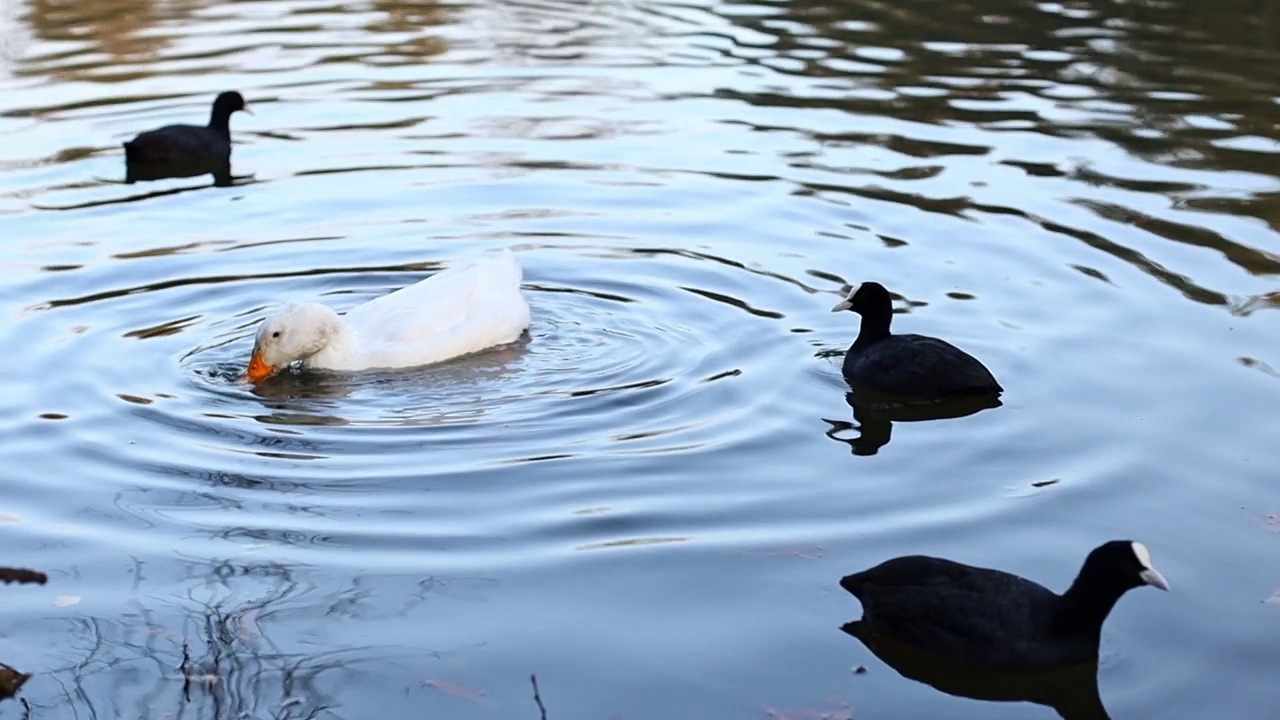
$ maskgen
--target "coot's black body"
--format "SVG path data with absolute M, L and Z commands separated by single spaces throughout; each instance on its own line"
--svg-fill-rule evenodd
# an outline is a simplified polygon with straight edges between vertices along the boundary
M 124 143 L 126 159 L 126 182 L 197 176 L 212 173 L 216 183 L 220 185 L 230 184 L 232 179 L 230 166 L 231 146 L 229 123 L 230 117 L 235 111 L 249 110 L 240 92 L 230 91 L 219 94 L 214 101 L 208 126 L 200 126 L 180 124 L 166 126 L 139 134 L 132 140 Z
M 860 383 L 884 393 L 905 396 L 937 398 L 1000 394 L 1004 390 L 990 372 L 980 361 L 944 340 L 916 334 L 891 334 L 892 304 L 888 291 L 879 283 L 868 282 L 850 289 L 848 297 L 832 311 L 851 310 L 862 316 L 860 333 L 845 355 L 842 369 L 844 376 L 852 383 Z
M 896 558 L 842 579 L 840 585 L 860 600 L 863 608 L 862 624 L 871 632 L 881 633 L 919 649 L 958 661 L 999 668 L 1045 669 L 1092 661 L 1097 657 L 1102 625 L 1118 599 L 1127 591 L 1146 583 L 1167 590 L 1167 581 L 1151 567 L 1149 554 L 1143 545 L 1129 541 L 1112 541 L 1092 550 L 1071 587 L 1061 596 L 1030 580 L 998 570 L 975 567 L 940 558 L 916 555 Z

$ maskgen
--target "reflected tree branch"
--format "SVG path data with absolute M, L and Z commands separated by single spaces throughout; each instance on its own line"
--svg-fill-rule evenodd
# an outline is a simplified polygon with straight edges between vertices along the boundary
M 540 712 L 540 720 L 547 720 L 547 712 L 540 695 L 536 674 L 531 674 L 530 679 L 533 690 L 533 698 Z

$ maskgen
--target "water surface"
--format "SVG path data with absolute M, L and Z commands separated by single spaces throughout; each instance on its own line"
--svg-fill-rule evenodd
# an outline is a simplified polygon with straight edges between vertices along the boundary
M 0 0 L 0 293 L 5 371 L 0 376 L 0 511 L 9 563 L 48 571 L 48 586 L 6 586 L 0 660 L 36 675 L 21 691 L 33 717 L 537 718 L 529 674 L 534 672 L 550 718 L 1053 718 L 1050 707 L 960 700 L 901 677 L 839 629 L 860 612 L 837 578 L 897 554 L 926 552 L 1021 573 L 1061 590 L 1091 546 L 1118 536 L 1144 540 L 1174 592 L 1134 591 L 1107 624 L 1097 684 L 1112 718 L 1266 717 L 1275 710 L 1280 569 L 1275 481 L 1280 319 L 1280 51 L 1275 8 L 1250 2 L 782 2 L 483 0 L 451 2 Z M 414 372 L 287 377 L 256 390 L 237 383 L 257 321 L 283 302 L 318 299 L 343 310 L 467 258 L 507 246 L 522 260 L 534 320 L 528 340 L 498 351 Z M 900 329 L 941 335 L 982 358 L 1007 389 L 1002 407 L 942 420 L 854 414 L 838 366 L 857 318 L 828 312 L 842 283 L 878 279 L 897 294 Z M 210 177 L 125 185 L 121 142 L 144 128 L 204 120 L 214 94 L 238 88 L 257 112 L 233 117 L 235 188 L 214 188 Z

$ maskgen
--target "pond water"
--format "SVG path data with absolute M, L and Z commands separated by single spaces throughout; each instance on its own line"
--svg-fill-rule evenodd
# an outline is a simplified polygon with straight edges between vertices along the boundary
M 837 579 L 896 555 L 921 552 L 1018 572 L 1061 590 L 1090 548 L 1111 537 L 1143 540 L 1174 590 L 1126 595 L 1105 627 L 1097 688 L 1112 718 L 1268 717 L 1280 696 L 1280 502 L 1275 414 L 1280 397 L 1280 5 L 1181 2 L 470 0 L 449 3 L 309 0 L 0 0 L 0 348 L 0 532 L 8 564 L 47 571 L 48 585 L 1 587 L 0 661 L 35 675 L 0 713 L 38 718 L 538 718 L 530 674 L 550 718 L 1056 718 L 1049 706 L 958 698 L 904 678 L 839 629 L 861 611 Z M 285 302 L 317 299 L 343 309 L 504 246 L 521 258 L 534 319 L 527 342 L 460 361 L 409 372 L 285 377 L 256 389 L 237 382 L 258 320 Z M 873 279 L 897 293 L 898 329 L 941 335 L 982 358 L 1007 389 L 1002 406 L 957 418 L 908 420 L 852 410 L 838 366 L 858 318 L 829 312 L 843 283 Z M 168 122 L 203 122 L 214 94 L 238 88 L 256 111 L 233 117 L 235 186 L 214 188 L 210 176 L 125 185 L 122 140 Z

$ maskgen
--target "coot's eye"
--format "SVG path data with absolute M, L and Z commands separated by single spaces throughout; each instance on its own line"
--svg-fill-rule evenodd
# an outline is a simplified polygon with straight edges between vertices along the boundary
M 280 331 L 275 331 L 271 334 L 273 338 L 279 338 L 280 336 Z

